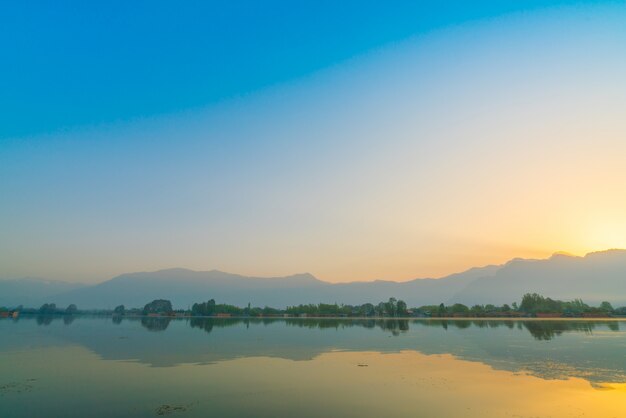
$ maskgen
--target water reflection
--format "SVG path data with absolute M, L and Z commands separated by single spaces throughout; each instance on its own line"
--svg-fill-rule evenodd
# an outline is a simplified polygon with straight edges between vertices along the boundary
M 523 325 L 535 339 L 548 341 L 556 337 L 561 335 L 565 332 L 581 332 L 587 334 L 591 334 L 595 327 L 595 324 L 590 322 L 575 322 L 553 321 L 527 321 L 522 323 Z M 612 329 L 615 331 L 619 331 L 619 324 L 610 322 L 606 325 L 617 325 L 617 329 Z
M 245 324 L 247 328 L 252 321 L 255 324 L 260 324 L 264 322 L 263 320 L 237 319 L 229 319 L 219 318 L 215 319 L 205 318 L 191 318 L 188 322 L 191 328 L 198 328 L 208 333 L 212 332 L 214 327 L 220 328 L 236 326 L 236 325 Z
M 139 317 L 25 316 L 19 320 L 0 320 L 0 334 L 11 338 L 0 338 L 0 351 L 26 349 L 33 346 L 33 338 L 39 343 L 51 345 L 68 344 L 84 346 L 105 360 L 129 360 L 160 367 L 168 367 L 189 363 L 214 364 L 236 358 L 253 357 L 272 357 L 306 362 L 330 351 L 370 351 L 382 353 L 395 353 L 406 350 L 428 354 L 450 354 L 462 359 L 484 363 L 496 369 L 516 372 L 523 371 L 548 379 L 580 377 L 592 382 L 626 382 L 626 334 L 623 321 L 542 320 L 451 320 L 441 319 L 419 320 L 377 319 L 286 318 L 185 318 Z M 10 333 L 22 327 L 31 332 Z
M 504 327 L 510 329 L 526 329 L 533 338 L 540 341 L 548 341 L 567 332 L 574 332 L 588 334 L 592 334 L 594 329 L 599 326 L 614 332 L 620 332 L 620 321 L 585 321 L 531 320 L 522 321 L 504 320 L 456 320 L 442 319 L 420 320 L 386 319 L 357 319 L 345 320 L 326 318 L 288 318 L 281 320 L 265 318 L 261 319 L 253 318 L 190 318 L 189 325 L 193 328 L 198 328 L 210 333 L 214 327 L 221 328 L 242 324 L 248 325 L 269 324 L 278 321 L 283 322 L 287 326 L 292 326 L 304 328 L 331 329 L 339 330 L 345 328 L 357 327 L 370 328 L 379 328 L 384 331 L 389 331 L 392 335 L 397 336 L 410 330 L 410 324 L 417 326 L 437 327 L 446 330 L 450 327 L 462 330 L 473 327 L 480 328 L 495 328 Z M 154 321 L 163 321 L 169 323 L 170 318 L 149 318 Z M 167 328 L 166 323 L 162 329 Z
M 198 328 L 208 333 L 212 332 L 214 328 L 222 328 L 235 326 L 243 324 L 247 327 L 251 326 L 273 324 L 278 322 L 290 327 L 325 329 L 332 329 L 336 330 L 353 327 L 374 328 L 379 328 L 392 334 L 398 336 L 401 332 L 405 332 L 409 330 L 409 320 L 391 319 L 386 320 L 380 319 L 364 319 L 342 320 L 327 318 L 287 318 L 280 320 L 269 318 L 190 318 L 188 322 L 191 328 Z
M 577 320 L 505 320 L 459 319 L 455 320 L 447 319 L 411 320 L 399 319 L 345 319 L 323 318 L 209 318 L 193 317 L 181 319 L 192 328 L 199 328 L 210 334 L 214 327 L 219 328 L 229 327 L 245 324 L 247 328 L 251 325 L 267 325 L 278 322 L 283 323 L 287 326 L 306 328 L 329 329 L 341 329 L 354 327 L 371 328 L 378 328 L 397 336 L 410 330 L 410 325 L 440 328 L 447 330 L 451 327 L 462 330 L 474 327 L 482 329 L 504 327 L 510 329 L 526 329 L 532 337 L 540 341 L 549 341 L 568 332 L 591 334 L 599 326 L 614 332 L 620 332 L 620 321 L 610 320 L 595 320 L 591 321 Z M 167 329 L 171 321 L 176 319 L 169 317 L 127 317 L 117 315 L 110 317 L 113 323 L 119 325 L 124 321 L 135 322 L 140 322 L 143 327 L 150 331 L 163 331 Z M 74 315 L 34 315 L 38 325 L 47 326 L 56 320 L 62 320 L 65 325 L 71 325 L 78 317 Z M 34 318 L 22 315 L 22 319 Z M 20 318 L 11 320 L 17 322 Z
M 306 328 L 329 329 L 339 329 L 355 327 L 372 328 L 379 328 L 384 331 L 389 331 L 393 335 L 397 336 L 410 330 L 410 325 L 441 328 L 447 330 L 451 327 L 462 330 L 474 327 L 483 329 L 504 327 L 510 329 L 526 329 L 534 339 L 541 341 L 549 341 L 568 332 L 592 334 L 595 329 L 600 326 L 614 332 L 620 332 L 620 321 L 610 320 L 595 320 L 591 321 L 577 320 L 486 320 L 460 319 L 456 320 L 444 319 L 413 320 L 397 319 L 345 319 L 323 318 L 209 318 L 194 317 L 181 319 L 192 328 L 199 328 L 210 334 L 214 327 L 219 328 L 229 327 L 245 324 L 247 328 L 251 325 L 267 325 L 278 322 L 282 322 L 287 326 Z M 163 331 L 167 329 L 171 321 L 176 319 L 168 317 L 127 317 L 116 315 L 111 317 L 111 321 L 118 325 L 125 321 L 140 322 L 143 327 L 150 331 Z M 47 326 L 56 320 L 62 320 L 65 325 L 71 325 L 78 317 L 73 315 L 34 315 L 38 325 Z M 22 316 L 21 319 L 28 319 L 28 316 Z M 20 318 L 11 320 L 17 322 Z
M 131 362 L 108 362 L 79 346 L 46 349 L 44 357 L 39 349 L 0 353 L 3 369 L 0 379 L 0 395 L 3 417 L 22 418 L 54 416 L 69 418 L 88 416 L 94 418 L 120 417 L 145 418 L 166 415 L 186 417 L 265 417 L 296 416 L 302 418 L 330 416 L 353 417 L 457 417 L 480 418 L 523 417 L 622 417 L 626 415 L 626 385 L 610 384 L 603 385 L 604 390 L 595 390 L 583 379 L 553 380 L 540 379 L 527 374 L 496 370 L 480 362 L 466 361 L 450 355 L 427 355 L 411 350 L 389 353 L 366 351 L 327 351 L 309 361 L 295 361 L 260 356 L 235 358 L 208 366 L 189 364 L 168 368 L 151 367 Z M 139 326 L 138 331 L 153 338 L 165 333 L 151 333 Z M 293 327 L 288 330 L 318 333 L 316 329 Z M 221 329 L 245 332 L 246 327 L 227 327 Z M 205 333 L 191 332 L 185 326 L 188 335 L 208 337 Z M 174 320 L 166 332 L 174 331 L 177 324 Z M 440 332 L 442 328 L 424 328 Z M 102 402 L 102 394 L 106 394 L 106 402 Z M 366 328 L 346 328 L 362 331 Z
M 48 315 L 37 315 L 36 320 L 38 325 L 43 325 L 45 326 L 50 325 L 55 317 L 56 316 Z
M 283 320 L 269 319 L 258 319 L 190 318 L 189 325 L 193 328 L 198 328 L 210 333 L 214 327 L 221 328 L 243 324 L 247 326 L 262 324 L 266 325 L 280 320 L 287 326 L 292 326 L 304 328 L 331 329 L 335 330 L 354 327 L 373 328 L 379 328 L 384 331 L 388 331 L 397 336 L 404 332 L 409 331 L 411 322 L 414 326 L 423 326 L 440 328 L 447 330 L 450 326 L 461 330 L 473 327 L 480 328 L 495 328 L 504 327 L 510 329 L 526 329 L 532 337 L 540 341 L 548 341 L 567 332 L 574 332 L 590 334 L 599 326 L 604 327 L 611 331 L 620 332 L 620 321 L 578 321 L 536 320 L 517 321 L 507 320 L 451 320 L 443 319 L 421 320 L 383 319 L 363 319 L 343 320 L 324 318 L 309 318 L 305 319 L 289 318 Z M 165 323 L 160 327 L 152 326 L 157 330 L 166 328 L 171 318 L 150 318 L 156 325 L 160 320 Z M 121 318 L 115 318 L 116 323 L 120 322 Z
M 170 323 L 172 319 L 167 317 L 163 318 L 159 317 L 141 317 L 141 325 L 145 328 L 150 331 L 157 332 L 166 330 Z

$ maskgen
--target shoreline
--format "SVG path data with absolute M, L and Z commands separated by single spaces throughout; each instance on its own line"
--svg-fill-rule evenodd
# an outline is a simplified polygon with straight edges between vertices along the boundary
M 20 313 L 20 317 L 26 316 L 31 317 L 43 316 L 48 317 L 94 317 L 127 319 L 168 319 L 172 320 L 195 319 L 208 319 L 231 320 L 237 319 L 260 320 L 337 320 L 383 320 L 438 321 L 442 320 L 451 321 L 481 321 L 485 320 L 490 321 L 626 321 L 626 316 L 620 317 L 551 317 L 547 318 L 531 317 L 352 317 L 330 316 L 308 316 L 304 317 L 294 316 L 198 316 L 140 315 L 125 315 L 103 314 L 92 313 L 56 314 Z M 1 319 L 18 319 L 20 318 L 2 317 Z

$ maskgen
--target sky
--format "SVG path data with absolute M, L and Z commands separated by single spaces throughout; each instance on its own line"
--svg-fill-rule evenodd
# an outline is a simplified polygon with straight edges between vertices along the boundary
M 479 1 L 475 2 L 280 2 L 109 2 L 99 5 L 76 2 L 26 2 L 10 2 L 1 15 L 0 118 L 0 277 L 43 277 L 70 281 L 99 282 L 122 273 L 176 267 L 269 276 L 308 272 L 328 282 L 439 277 L 475 266 L 501 263 L 515 257 L 543 258 L 558 250 L 580 255 L 590 251 L 626 247 L 626 3 L 618 2 Z

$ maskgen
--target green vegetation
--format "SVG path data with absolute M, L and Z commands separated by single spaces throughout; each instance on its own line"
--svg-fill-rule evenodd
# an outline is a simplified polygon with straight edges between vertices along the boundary
M 410 315 L 405 302 L 391 297 L 387 302 L 381 302 L 376 305 L 369 303 L 360 305 L 316 304 L 301 305 L 288 307 L 284 313 L 293 316 L 313 316 L 320 317 L 327 316 L 350 317 L 404 317 Z
M 550 299 L 537 294 L 526 294 L 519 305 L 515 302 L 510 305 L 506 304 L 498 306 L 492 304 L 468 306 L 458 303 L 447 306 L 442 303 L 438 305 L 428 305 L 409 309 L 404 301 L 391 298 L 386 302 L 381 302 L 376 305 L 368 303 L 362 305 L 328 304 L 322 303 L 290 306 L 283 310 L 270 308 L 253 308 L 249 306 L 245 308 L 224 304 L 216 304 L 214 300 L 193 305 L 190 315 L 195 316 L 214 316 L 218 315 L 247 316 L 335 317 L 440 317 L 444 318 L 453 317 L 481 318 L 498 317 L 529 317 L 547 315 L 551 316 L 576 317 L 599 317 L 626 314 L 626 307 L 614 309 L 609 302 L 604 302 L 598 307 L 592 307 L 586 304 L 579 299 L 567 302 Z
M 45 315 L 54 314 L 58 312 L 55 303 L 44 303 L 39 309 L 38 313 L 42 315 Z
M 520 304 L 514 303 L 510 306 L 506 304 L 499 306 L 489 304 L 485 305 L 475 305 L 470 308 L 462 304 L 455 304 L 450 306 L 440 305 L 423 306 L 418 309 L 427 316 L 438 317 L 531 317 L 537 316 L 564 317 L 604 317 L 616 315 L 623 315 L 626 311 L 626 307 L 614 309 L 609 302 L 602 302 L 599 307 L 592 307 L 586 304 L 580 299 L 566 302 L 545 297 L 536 293 L 524 295 Z
M 439 305 L 429 305 L 423 306 L 415 310 L 417 312 L 423 314 L 420 316 L 437 317 L 512 317 L 523 316 L 523 313 L 517 309 L 506 304 L 500 306 L 496 306 L 491 304 L 483 305 L 474 305 L 471 307 L 458 303 L 446 307 L 443 303 Z
M 477 318 L 510 317 L 599 317 L 626 316 L 626 307 L 615 308 L 608 302 L 603 302 L 597 307 L 587 305 L 580 299 L 569 301 L 556 300 L 534 293 L 528 293 L 523 296 L 519 305 L 515 302 L 498 306 L 492 304 L 467 306 L 459 303 L 451 304 L 427 305 L 410 309 L 404 301 L 392 298 L 378 304 L 366 303 L 361 305 L 333 304 L 324 303 L 289 306 L 284 310 L 270 307 L 252 307 L 249 302 L 245 308 L 227 304 L 218 304 L 213 298 L 205 302 L 195 303 L 189 310 L 174 310 L 170 301 L 163 299 L 154 300 L 143 307 L 128 309 L 123 305 L 119 305 L 113 310 L 102 310 L 80 311 L 74 303 L 65 309 L 57 308 L 55 303 L 47 303 L 36 309 L 19 307 L 15 308 L 0 307 L 0 313 L 18 311 L 25 314 L 35 314 L 41 316 L 58 314 L 71 316 L 77 314 L 129 316 L 144 316 L 243 317 L 347 317 L 380 318 L 430 317 L 435 318 Z
M 544 297 L 538 294 L 525 294 L 519 308 L 523 312 L 533 314 L 561 314 L 564 316 L 583 316 L 588 315 L 607 316 L 614 313 L 612 305 L 608 302 L 602 302 L 599 307 L 592 307 L 584 303 L 581 299 L 577 299 L 567 302 Z
M 249 308 L 241 308 L 233 305 L 223 304 L 216 304 L 215 299 L 210 299 L 209 301 L 200 303 L 196 303 L 192 306 L 191 313 L 194 316 L 210 316 L 223 314 L 227 315 L 238 316 L 249 315 Z
M 168 315 L 174 312 L 170 300 L 159 299 L 151 302 L 145 305 L 143 309 L 143 315 Z
M 248 306 L 244 308 L 226 304 L 216 304 L 214 298 L 206 302 L 193 304 L 190 313 L 193 316 L 213 316 L 220 315 L 224 316 L 228 315 L 233 316 L 249 316 L 253 317 L 262 316 L 283 316 L 342 317 L 372 317 L 376 316 L 395 317 L 401 317 L 409 315 L 409 311 L 405 302 L 391 297 L 387 302 L 382 302 L 377 305 L 369 303 L 361 305 L 352 305 L 326 304 L 324 303 L 293 306 L 288 307 L 284 310 L 268 307 L 261 308 Z

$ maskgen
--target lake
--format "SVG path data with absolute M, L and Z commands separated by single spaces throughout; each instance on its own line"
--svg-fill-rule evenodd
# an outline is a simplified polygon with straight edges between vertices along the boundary
M 413 417 L 626 417 L 626 321 L 538 320 L 434 320 L 262 319 L 187 319 L 80 317 L 25 317 L 0 320 L 0 417 L 186 417 L 229 416 L 277 417 L 282 416 Z

